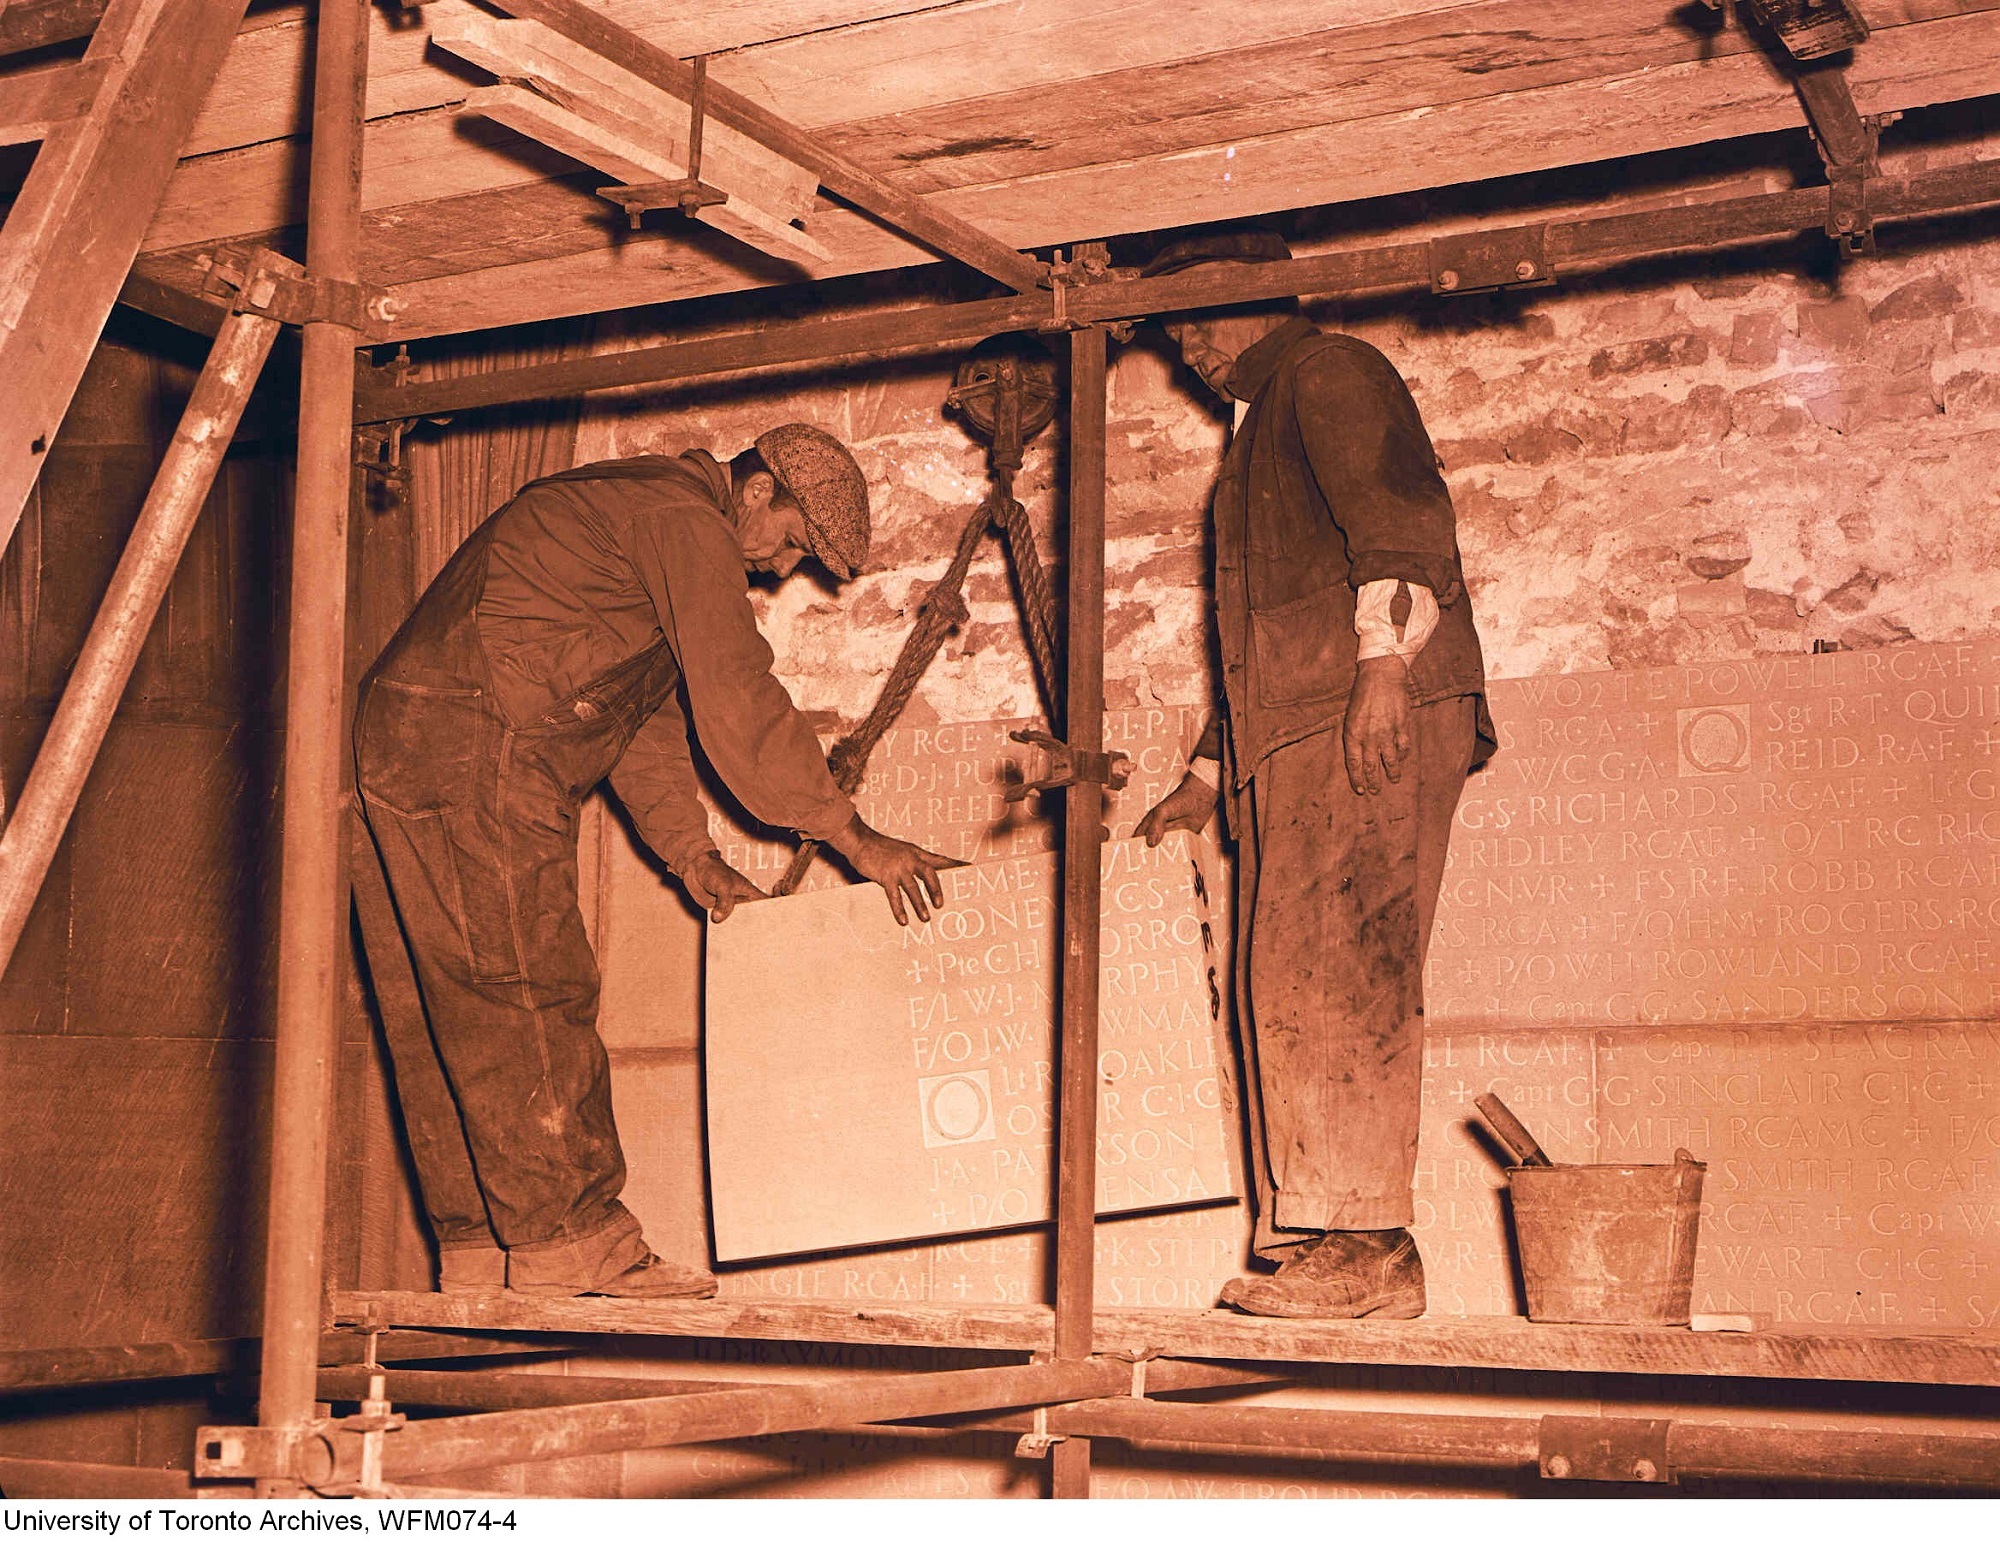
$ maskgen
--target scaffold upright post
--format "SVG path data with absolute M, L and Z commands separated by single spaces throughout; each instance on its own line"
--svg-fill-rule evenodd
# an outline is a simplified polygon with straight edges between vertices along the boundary
M 1096 780 L 1078 779 L 1067 790 L 1063 859 L 1064 891 L 1054 1349 L 1057 1360 L 1083 1359 L 1091 1353 L 1093 1324 L 1101 875 L 1103 788 Z M 1067 656 L 1068 694 L 1065 733 L 1072 752 L 1092 757 L 1102 752 L 1106 376 L 1106 333 L 1089 326 L 1071 333 Z M 1054 1446 L 1050 1487 L 1056 1498 L 1088 1498 L 1090 1486 L 1090 1443 L 1075 1437 Z
M 344 897 L 343 786 L 345 633 L 355 354 L 361 334 L 335 321 L 309 320 L 304 324 L 290 609 L 276 1045 L 272 1103 L 272 1164 L 262 1332 L 260 1424 L 266 1428 L 297 1429 L 313 1416 L 320 1327 L 326 1186 L 334 1067 L 338 1049 L 336 1010 Z M 308 279 L 351 286 L 358 278 L 362 151 L 369 0 L 320 0 L 317 12 L 307 238 Z M 291 1494 L 295 1486 L 276 1480 L 259 1484 L 260 1492 Z

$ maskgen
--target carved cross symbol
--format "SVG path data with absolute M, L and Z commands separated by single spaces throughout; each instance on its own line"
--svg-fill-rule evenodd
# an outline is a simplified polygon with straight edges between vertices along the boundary
M 1642 736 L 1650 735 L 1663 725 L 1662 720 L 1654 718 L 1650 713 L 1643 713 L 1635 724 L 1636 731 Z
M 1762 846 L 1770 839 L 1762 831 L 1753 825 L 1744 829 L 1742 837 L 1744 844 L 1749 847 L 1753 855 L 1761 852 Z
M 1836 1228 L 1843 1228 L 1854 1218 L 1844 1211 L 1843 1207 L 1836 1203 L 1833 1210 L 1826 1213 L 1824 1218 L 1828 1224 Z
M 1984 1262 L 1977 1250 L 1969 1250 L 1965 1257 L 1964 1266 L 1966 1272 L 1975 1283 L 1993 1266 Z
M 1600 874 L 1592 881 L 1592 892 L 1594 897 L 1601 900 L 1609 897 L 1615 887 L 1613 880 L 1608 875 Z
M 1981 731 L 1975 742 L 1976 747 L 1979 753 L 1986 755 L 1992 754 L 1996 748 L 2000 748 L 2000 736 L 1996 736 L 1992 729 L 1986 728 Z

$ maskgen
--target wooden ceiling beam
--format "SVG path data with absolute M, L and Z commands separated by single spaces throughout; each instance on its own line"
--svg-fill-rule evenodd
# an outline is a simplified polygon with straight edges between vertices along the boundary
M 1306 207 L 1342 204 L 1421 189 L 1593 162 L 1804 126 L 1804 115 L 1788 79 L 1760 55 L 1742 55 L 1453 103 L 1422 114 L 1396 113 L 1190 151 L 1082 167 L 934 195 L 933 199 L 1025 248 Z M 399 319 L 370 333 L 373 341 L 395 341 L 748 289 L 773 280 L 709 252 L 647 236 L 562 252 L 560 239 L 544 240 L 529 267 L 440 275 L 398 287 Z M 1883 29 L 1857 57 L 1850 74 L 1863 111 L 1912 108 L 1988 92 L 2000 74 L 2000 11 Z M 918 249 L 849 210 L 828 210 L 814 218 L 814 231 L 838 259 L 815 270 L 819 277 L 908 266 L 923 259 Z
M 1171 69 L 1114 54 L 1119 67 L 1077 79 L 1058 79 L 997 93 L 844 119 L 820 129 L 829 145 L 870 165 L 893 169 L 892 179 L 914 191 L 931 192 L 1207 145 L 1258 141 L 1293 129 L 1318 128 L 1708 60 L 1758 52 L 1757 42 L 1742 28 L 1708 36 L 1661 20 L 1657 0 L 1606 0 L 1580 7 L 1571 0 L 1488 0 L 1441 15 L 1422 13 L 1259 43 L 1220 31 L 1215 51 L 1176 61 Z M 2000 0 L 1967 0 L 1988 8 Z
M 12 0 L 7 4 L 0 4 L 0 58 L 90 36 L 106 8 L 106 0 Z
M 83 56 L 84 65 L 98 70 L 94 98 L 87 113 L 57 125 L 43 142 L 0 231 L 0 381 L 6 381 L 8 432 L 0 442 L 0 552 L 7 546 L 167 183 L 167 176 L 209 81 L 245 13 L 245 0 L 110 0 Z
M 1429 64 L 1484 92 L 1417 110 L 1407 94 L 1354 94 L 1371 116 L 1355 119 L 1345 96 L 1356 83 L 1332 64 L 1314 108 L 1326 121 L 1275 116 L 1254 134 L 1221 99 L 1170 133 L 1152 124 L 1165 110 L 1142 112 L 1137 124 L 1098 123 L 1080 145 L 1041 136 L 1054 103 L 1020 102 L 1030 145 L 910 162 L 889 177 L 915 198 L 913 181 L 975 183 L 922 201 L 1016 249 L 1216 217 L 1335 202 L 1798 125 L 1803 116 L 1784 78 L 1760 54 L 1744 53 L 1665 66 L 1645 51 L 1625 74 L 1551 81 L 1542 59 L 1555 40 L 1538 36 L 1510 45 L 1505 35 L 1478 33 L 1504 55 L 1511 45 L 1523 59 L 1471 74 L 1442 57 Z M 496 126 L 464 123 L 439 110 L 409 112 L 406 91 L 376 78 L 376 108 L 396 108 L 368 128 L 367 208 L 378 212 L 565 176 L 575 164 Z M 302 164 L 297 140 L 280 137 L 247 148 L 183 161 L 145 244 L 148 251 L 269 232 L 298 221 Z M 1870 111 L 1989 91 L 2000 65 L 2000 12 L 1881 27 L 1856 61 L 1856 91 Z M 810 269 L 816 277 L 858 270 L 865 260 L 892 267 L 927 261 L 924 250 L 830 208 L 813 225 L 838 260 Z M 529 318 L 499 307 L 491 321 L 456 322 L 452 314 L 478 310 L 458 302 L 411 307 L 440 316 L 411 335 Z M 659 302 L 694 294 L 674 262 L 649 293 L 634 275 L 624 304 Z M 941 123 L 928 119 L 920 138 L 856 152 L 872 166 L 937 147 Z M 706 284 L 712 293 L 787 278 L 754 264 Z M 966 103 L 968 129 L 985 134 L 989 115 L 1014 106 L 1004 95 Z M 1455 12 L 1461 29 L 1527 0 L 1494 1 Z M 237 39 L 236 52 L 286 28 L 268 27 Z M 1096 96 L 1086 91 L 1076 105 L 1087 129 Z M 462 95 L 470 82 L 429 71 Z M 1604 46 L 1603 68 L 1617 68 L 1616 51 Z M 439 20 L 464 0 L 439 0 Z M 1134 81 L 1118 75 L 1112 82 L 1128 97 Z M 1936 0 L 1958 12 L 1969 0 Z M 1145 184 L 1136 203 L 1127 184 Z M 504 249 L 507 231 L 490 227 Z
M 958 260 L 1022 293 L 1033 292 L 1043 280 L 1043 265 L 966 221 L 905 192 L 841 156 L 771 112 L 726 87 L 711 83 L 706 96 L 711 116 L 811 170 L 824 188 L 944 255 Z M 534 20 L 603 56 L 669 94 L 688 99 L 693 91 L 693 68 L 576 0 L 495 0 L 507 13 Z
M 616 184 L 682 183 L 697 175 L 690 104 L 666 93 L 533 20 L 476 18 L 449 28 L 433 27 L 432 43 L 496 75 L 498 83 L 473 90 L 460 111 L 493 118 L 592 167 Z M 795 223 L 813 211 L 818 184 L 812 172 L 721 123 L 704 123 L 698 174 L 702 184 L 724 196 L 690 209 L 693 218 L 784 261 L 827 260 L 831 254 Z
M 520 401 L 558 398 L 601 389 L 673 383 L 804 365 L 821 367 L 957 348 L 1001 332 L 1033 330 L 1050 321 L 1051 305 L 1041 297 L 1019 297 L 817 321 L 415 384 L 397 384 L 387 369 L 361 379 L 357 396 L 357 421 L 374 422 L 430 416 Z M 1346 296 L 1430 288 L 1431 242 L 1418 240 L 1274 263 L 1214 265 L 1160 278 L 1086 286 L 1068 295 L 1068 314 L 1078 322 L 1100 322 L 1287 296 Z M 1829 189 L 1818 187 L 1660 209 L 1564 220 L 1491 232 L 1503 240 L 1536 230 L 1555 274 L 1686 251 L 1787 237 L 1825 224 Z M 1869 208 L 1879 221 L 1933 217 L 2000 203 L 2000 161 L 1980 161 L 1906 177 L 1870 180 Z
M 41 68 L 0 79 L 0 145 L 42 141 L 57 125 L 79 118 L 89 111 L 107 67 L 102 59 Z

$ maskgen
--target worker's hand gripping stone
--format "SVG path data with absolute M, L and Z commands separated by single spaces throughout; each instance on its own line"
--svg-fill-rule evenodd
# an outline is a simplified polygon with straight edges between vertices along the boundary
M 1178 831 L 1200 834 L 1212 819 L 1219 795 L 1217 788 L 1191 772 L 1136 823 L 1134 835 L 1144 839 L 1149 847 L 1157 847 L 1169 832 Z
M 944 892 L 938 873 L 945 869 L 965 865 L 959 861 L 877 832 L 856 815 L 845 829 L 828 841 L 863 877 L 879 883 L 885 889 L 893 915 L 900 926 L 909 924 L 906 906 L 921 920 L 929 920 L 931 906 L 943 907 Z
M 680 876 L 689 893 L 710 915 L 711 920 L 718 923 L 726 920 L 738 903 L 746 903 L 770 897 L 746 876 L 731 866 L 716 851 L 709 851 L 696 860 Z

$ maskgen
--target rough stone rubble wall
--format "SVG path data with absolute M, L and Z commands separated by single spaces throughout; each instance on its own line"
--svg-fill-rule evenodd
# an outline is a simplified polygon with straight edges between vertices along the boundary
M 2000 621 L 2000 248 L 1971 241 L 1930 245 L 1843 268 L 1837 284 L 1777 268 L 1688 260 L 1677 277 L 1632 284 L 1615 275 L 1544 293 L 1432 302 L 1327 321 L 1379 345 L 1409 380 L 1447 471 L 1491 672 L 1502 677 L 1805 651 L 1816 638 L 1856 646 L 1983 637 Z M 728 455 L 777 418 L 819 421 L 852 444 L 876 492 L 875 545 L 868 575 L 840 592 L 798 580 L 756 601 L 782 675 L 803 707 L 850 721 L 862 715 L 983 485 L 983 451 L 939 411 L 950 377 L 943 364 L 851 372 L 836 383 L 709 395 L 683 410 L 670 399 L 601 407 L 583 423 L 578 459 L 706 446 Z M 1107 594 L 1108 706 L 1185 705 L 1208 698 L 1205 502 L 1224 439 L 1224 419 L 1155 341 L 1115 349 L 1111 374 Z M 989 541 L 967 584 L 973 617 L 932 668 L 909 722 L 1012 717 L 1036 712 L 1036 691 L 998 549 Z M 1061 427 L 1032 444 L 1017 489 L 1053 557 Z

